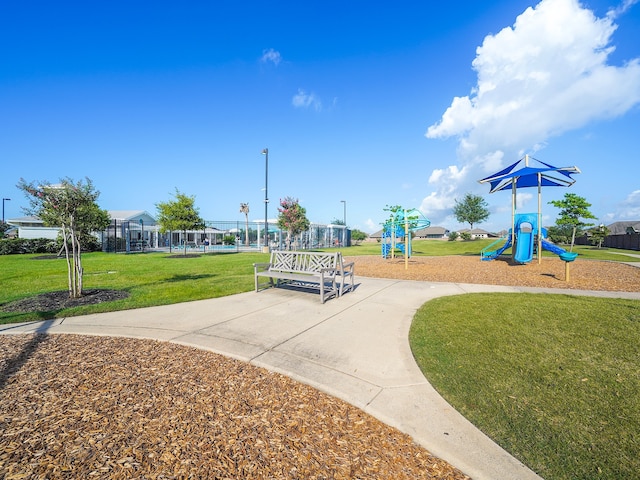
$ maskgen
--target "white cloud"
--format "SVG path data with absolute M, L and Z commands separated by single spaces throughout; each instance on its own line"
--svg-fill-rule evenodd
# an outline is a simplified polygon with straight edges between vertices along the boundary
M 615 8 L 612 8 L 607 14 L 608 17 L 614 19 L 623 14 L 632 6 L 640 0 L 624 0 L 621 5 Z
M 516 198 L 516 208 L 519 210 L 523 209 L 531 204 L 533 199 L 537 199 L 537 197 L 530 193 L 525 193 L 519 190 L 518 190 Z M 533 210 L 537 210 L 537 206 L 532 209 Z
M 458 166 L 433 171 L 429 180 L 438 189 L 423 200 L 423 209 L 449 208 L 453 193 L 478 189 L 474 181 L 502 168 L 505 162 L 515 162 L 526 152 L 530 153 L 542 147 L 548 139 L 597 120 L 620 116 L 640 102 L 640 61 L 636 58 L 621 66 L 607 65 L 608 56 L 612 52 L 611 37 L 617 27 L 612 20 L 640 0 L 626 0 L 620 7 L 603 18 L 598 18 L 576 0 L 543 0 L 534 8 L 527 8 L 516 20 L 513 26 L 505 28 L 495 35 L 488 35 L 477 49 L 472 66 L 477 75 L 477 83 L 468 96 L 455 97 L 439 121 L 428 128 L 426 137 L 432 139 L 454 137 L 458 139 Z
M 376 223 L 371 219 L 370 218 L 365 221 L 366 229 L 366 231 L 370 233 L 374 233 L 379 230 L 381 229 L 381 228 L 380 224 Z
M 627 198 L 622 202 L 618 211 L 615 216 L 617 218 L 621 220 L 636 220 L 640 218 L 640 190 L 635 190 L 627 196 Z
M 297 108 L 312 108 L 318 111 L 322 111 L 322 104 L 319 98 L 313 93 L 306 93 L 303 89 L 299 89 L 297 93 L 293 96 L 292 102 L 293 106 Z
M 260 60 L 263 64 L 269 62 L 275 64 L 277 67 L 282 60 L 281 53 L 277 51 L 272 48 L 268 49 L 265 49 L 262 56 Z

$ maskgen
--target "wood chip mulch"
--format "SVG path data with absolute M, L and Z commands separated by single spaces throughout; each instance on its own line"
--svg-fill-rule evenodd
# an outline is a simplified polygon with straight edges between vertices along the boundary
M 411 257 L 405 267 L 404 258 L 384 259 L 380 256 L 355 256 L 345 257 L 345 261 L 354 261 L 356 276 L 440 282 L 483 284 L 605 291 L 630 292 L 640 292 L 640 263 L 635 266 L 614 262 L 578 259 L 569 264 L 569 282 L 565 281 L 565 262 L 555 257 L 543 257 L 540 265 L 535 258 L 530 264 L 515 264 L 505 257 L 491 261 L 481 261 L 479 256 Z
M 199 478 L 216 479 L 376 479 L 428 478 L 461 480 L 470 478 L 414 443 L 412 439 L 348 404 L 287 377 L 212 353 L 170 343 L 134 339 L 65 335 L 5 335 L 0 337 L 0 479 L 64 478 L 157 479 Z

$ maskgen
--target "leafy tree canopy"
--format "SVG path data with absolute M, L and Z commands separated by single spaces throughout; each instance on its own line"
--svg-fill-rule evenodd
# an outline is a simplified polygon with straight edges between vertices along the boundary
M 572 229 L 571 244 L 571 252 L 575 242 L 575 238 L 577 231 L 589 226 L 593 226 L 593 223 L 586 223 L 581 219 L 594 219 L 596 218 L 590 211 L 591 204 L 587 202 L 585 198 L 572 193 L 565 193 L 563 199 L 551 201 L 548 203 L 560 209 L 559 217 L 556 221 L 556 225 L 569 227 Z
M 161 232 L 164 233 L 168 231 L 178 231 L 182 232 L 185 239 L 187 230 L 198 230 L 204 228 L 205 224 L 204 220 L 200 216 L 199 211 L 195 206 L 195 197 L 181 193 L 176 187 L 175 200 L 166 201 L 156 204 L 158 215 L 157 221 Z M 184 251 L 186 256 L 186 247 Z
M 199 216 L 199 211 L 195 206 L 195 197 L 183 194 L 176 188 L 175 200 L 172 200 L 156 204 L 158 215 L 157 221 L 159 225 L 159 229 L 163 233 L 170 231 L 180 231 L 185 232 L 188 230 L 196 230 L 204 227 L 204 220 Z
M 610 233 L 609 228 L 603 224 L 600 225 L 593 228 L 588 232 L 591 234 L 591 241 L 593 245 L 597 245 L 598 248 L 601 248 L 603 243 L 605 239 Z
M 487 202 L 480 196 L 469 193 L 467 193 L 461 201 L 455 200 L 455 205 L 453 211 L 454 215 L 458 222 L 463 223 L 468 223 L 470 226 L 471 231 L 474 225 L 485 221 L 490 215 Z
M 0 237 L 4 237 L 5 233 L 9 230 L 11 226 L 7 223 L 3 221 L 0 221 Z
M 352 229 L 351 232 L 351 239 L 355 242 L 360 242 L 368 238 L 368 235 L 364 232 L 358 229 Z
M 298 199 L 295 199 L 291 197 L 286 197 L 280 200 L 280 206 L 278 209 L 278 227 L 288 232 L 289 239 L 294 236 L 309 229 L 310 223 L 306 216 L 306 209 L 299 205 Z

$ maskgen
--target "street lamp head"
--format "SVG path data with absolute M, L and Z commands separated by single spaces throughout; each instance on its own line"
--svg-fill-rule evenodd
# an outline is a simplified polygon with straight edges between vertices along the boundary
M 269 154 L 268 153 L 268 148 L 264 148 L 261 153 L 265 155 Z

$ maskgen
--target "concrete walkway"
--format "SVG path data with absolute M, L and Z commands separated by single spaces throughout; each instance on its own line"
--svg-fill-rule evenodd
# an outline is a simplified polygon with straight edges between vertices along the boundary
M 640 299 L 640 293 L 587 292 L 572 290 L 548 290 L 529 288 L 374 279 L 359 277 L 355 291 L 321 305 L 317 294 L 281 288 L 240 294 L 216 299 L 15 325 L 0 325 L 0 334 L 43 332 L 119 336 L 164 340 L 206 349 L 282 373 L 342 399 L 408 434 L 432 453 L 447 461 L 475 479 L 536 479 L 540 478 L 494 443 L 445 402 L 425 379 L 414 361 L 408 342 L 408 331 L 415 312 L 426 301 L 440 296 L 479 292 L 549 292 Z

